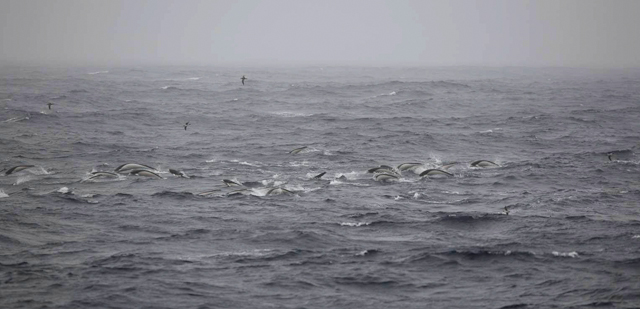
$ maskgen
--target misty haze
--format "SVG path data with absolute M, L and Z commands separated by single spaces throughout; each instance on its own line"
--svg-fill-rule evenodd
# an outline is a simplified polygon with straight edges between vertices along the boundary
M 640 120 L 640 1 L 364 1 L 214 1 L 0 0 L 0 308 L 638 308 L 640 304 Z

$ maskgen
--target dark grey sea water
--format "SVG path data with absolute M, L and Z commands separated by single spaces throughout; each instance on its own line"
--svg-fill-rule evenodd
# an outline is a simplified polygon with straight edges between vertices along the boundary
M 354 67 L 252 68 L 177 67 L 75 68 L 3 67 L 0 71 L 0 170 L 0 252 L 0 308 L 623 308 L 640 308 L 640 70 L 497 68 L 358 68 Z M 408 169 L 393 181 L 379 182 L 367 169 L 410 162 L 422 163 L 417 172 L 456 161 L 446 175 L 421 177 Z M 163 179 L 125 174 L 89 179 L 94 171 L 110 171 L 127 162 L 154 167 Z M 499 164 L 493 168 L 472 167 L 470 163 L 483 158 Z M 243 187 L 226 187 L 223 178 L 243 183 Z M 34 166 L 5 176 L 17 164 Z M 183 171 L 189 178 L 174 176 L 168 169 Z M 239 80 L 243 74 L 248 78 L 244 87 Z M 288 152 L 303 146 L 308 147 L 294 154 Z

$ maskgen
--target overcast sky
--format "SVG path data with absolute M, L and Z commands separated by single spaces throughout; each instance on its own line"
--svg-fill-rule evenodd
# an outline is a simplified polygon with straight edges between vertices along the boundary
M 182 0 L 0 0 L 0 63 L 44 63 L 90 65 L 166 64 L 239 65 L 271 64 L 402 65 L 444 65 L 612 67 L 640 67 L 640 0 L 564 0 L 536 1 L 514 0 L 437 0 L 250 0 L 246 1 Z

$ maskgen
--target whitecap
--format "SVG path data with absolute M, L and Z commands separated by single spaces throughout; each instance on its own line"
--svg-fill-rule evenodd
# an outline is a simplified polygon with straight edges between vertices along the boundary
M 290 162 L 289 165 L 293 167 L 305 166 L 309 166 L 309 162 L 305 160 L 305 161 L 300 162 L 294 161 L 295 162 Z
M 343 226 L 355 227 L 366 226 L 372 224 L 369 222 L 341 222 L 340 225 Z
M 270 112 L 270 114 L 286 118 L 299 117 L 308 117 L 313 115 L 314 114 L 298 112 L 280 111 L 282 112 Z
M 566 252 L 568 253 L 562 252 L 554 251 L 553 250 L 552 255 L 556 256 L 565 257 L 577 258 L 578 257 L 578 253 L 574 251 L 572 252 Z
M 631 238 L 636 239 L 640 239 L 640 235 L 635 235 Z
M 0 198 L 4 198 L 9 196 L 9 195 L 5 193 L 1 188 L 0 191 Z
M 58 190 L 56 192 L 65 194 L 70 192 L 69 188 L 67 187 L 63 187 Z
M 89 75 L 104 74 L 109 73 L 109 71 L 95 71 L 97 72 L 92 72 L 86 73 Z

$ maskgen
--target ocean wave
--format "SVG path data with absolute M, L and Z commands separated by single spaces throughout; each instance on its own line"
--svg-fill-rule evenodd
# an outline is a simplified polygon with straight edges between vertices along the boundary
M 154 193 L 150 196 L 157 197 L 163 197 L 174 198 L 180 200 L 194 197 L 194 194 L 190 192 L 185 191 L 181 192 L 167 191 L 163 191 L 161 192 Z
M 1 189 L 0 190 L 0 198 L 3 198 L 8 197 L 10 196 Z
M 311 113 L 294 112 L 290 111 L 280 111 L 278 112 L 267 112 L 270 114 L 281 117 L 285 118 L 302 117 L 309 117 L 315 115 Z
M 366 226 L 371 224 L 371 222 L 342 222 L 338 224 L 341 226 L 358 227 L 362 226 Z
M 109 73 L 109 71 L 105 71 L 107 70 L 103 71 L 100 71 L 90 72 L 86 74 L 91 75 L 104 74 Z
M 504 258 L 523 257 L 525 258 L 530 257 L 537 257 L 538 255 L 531 251 L 522 251 L 502 250 L 480 249 L 456 249 L 448 251 L 438 253 L 443 256 L 454 257 L 460 257 L 477 260 L 482 259 Z
M 11 118 L 3 121 L 1 122 L 8 123 L 18 122 L 20 121 L 29 120 L 30 118 L 29 114 L 28 116 L 16 117 Z
M 550 253 L 554 256 L 559 257 L 567 257 L 576 258 L 580 255 L 578 253 L 574 251 L 570 252 L 563 252 L 553 251 Z

